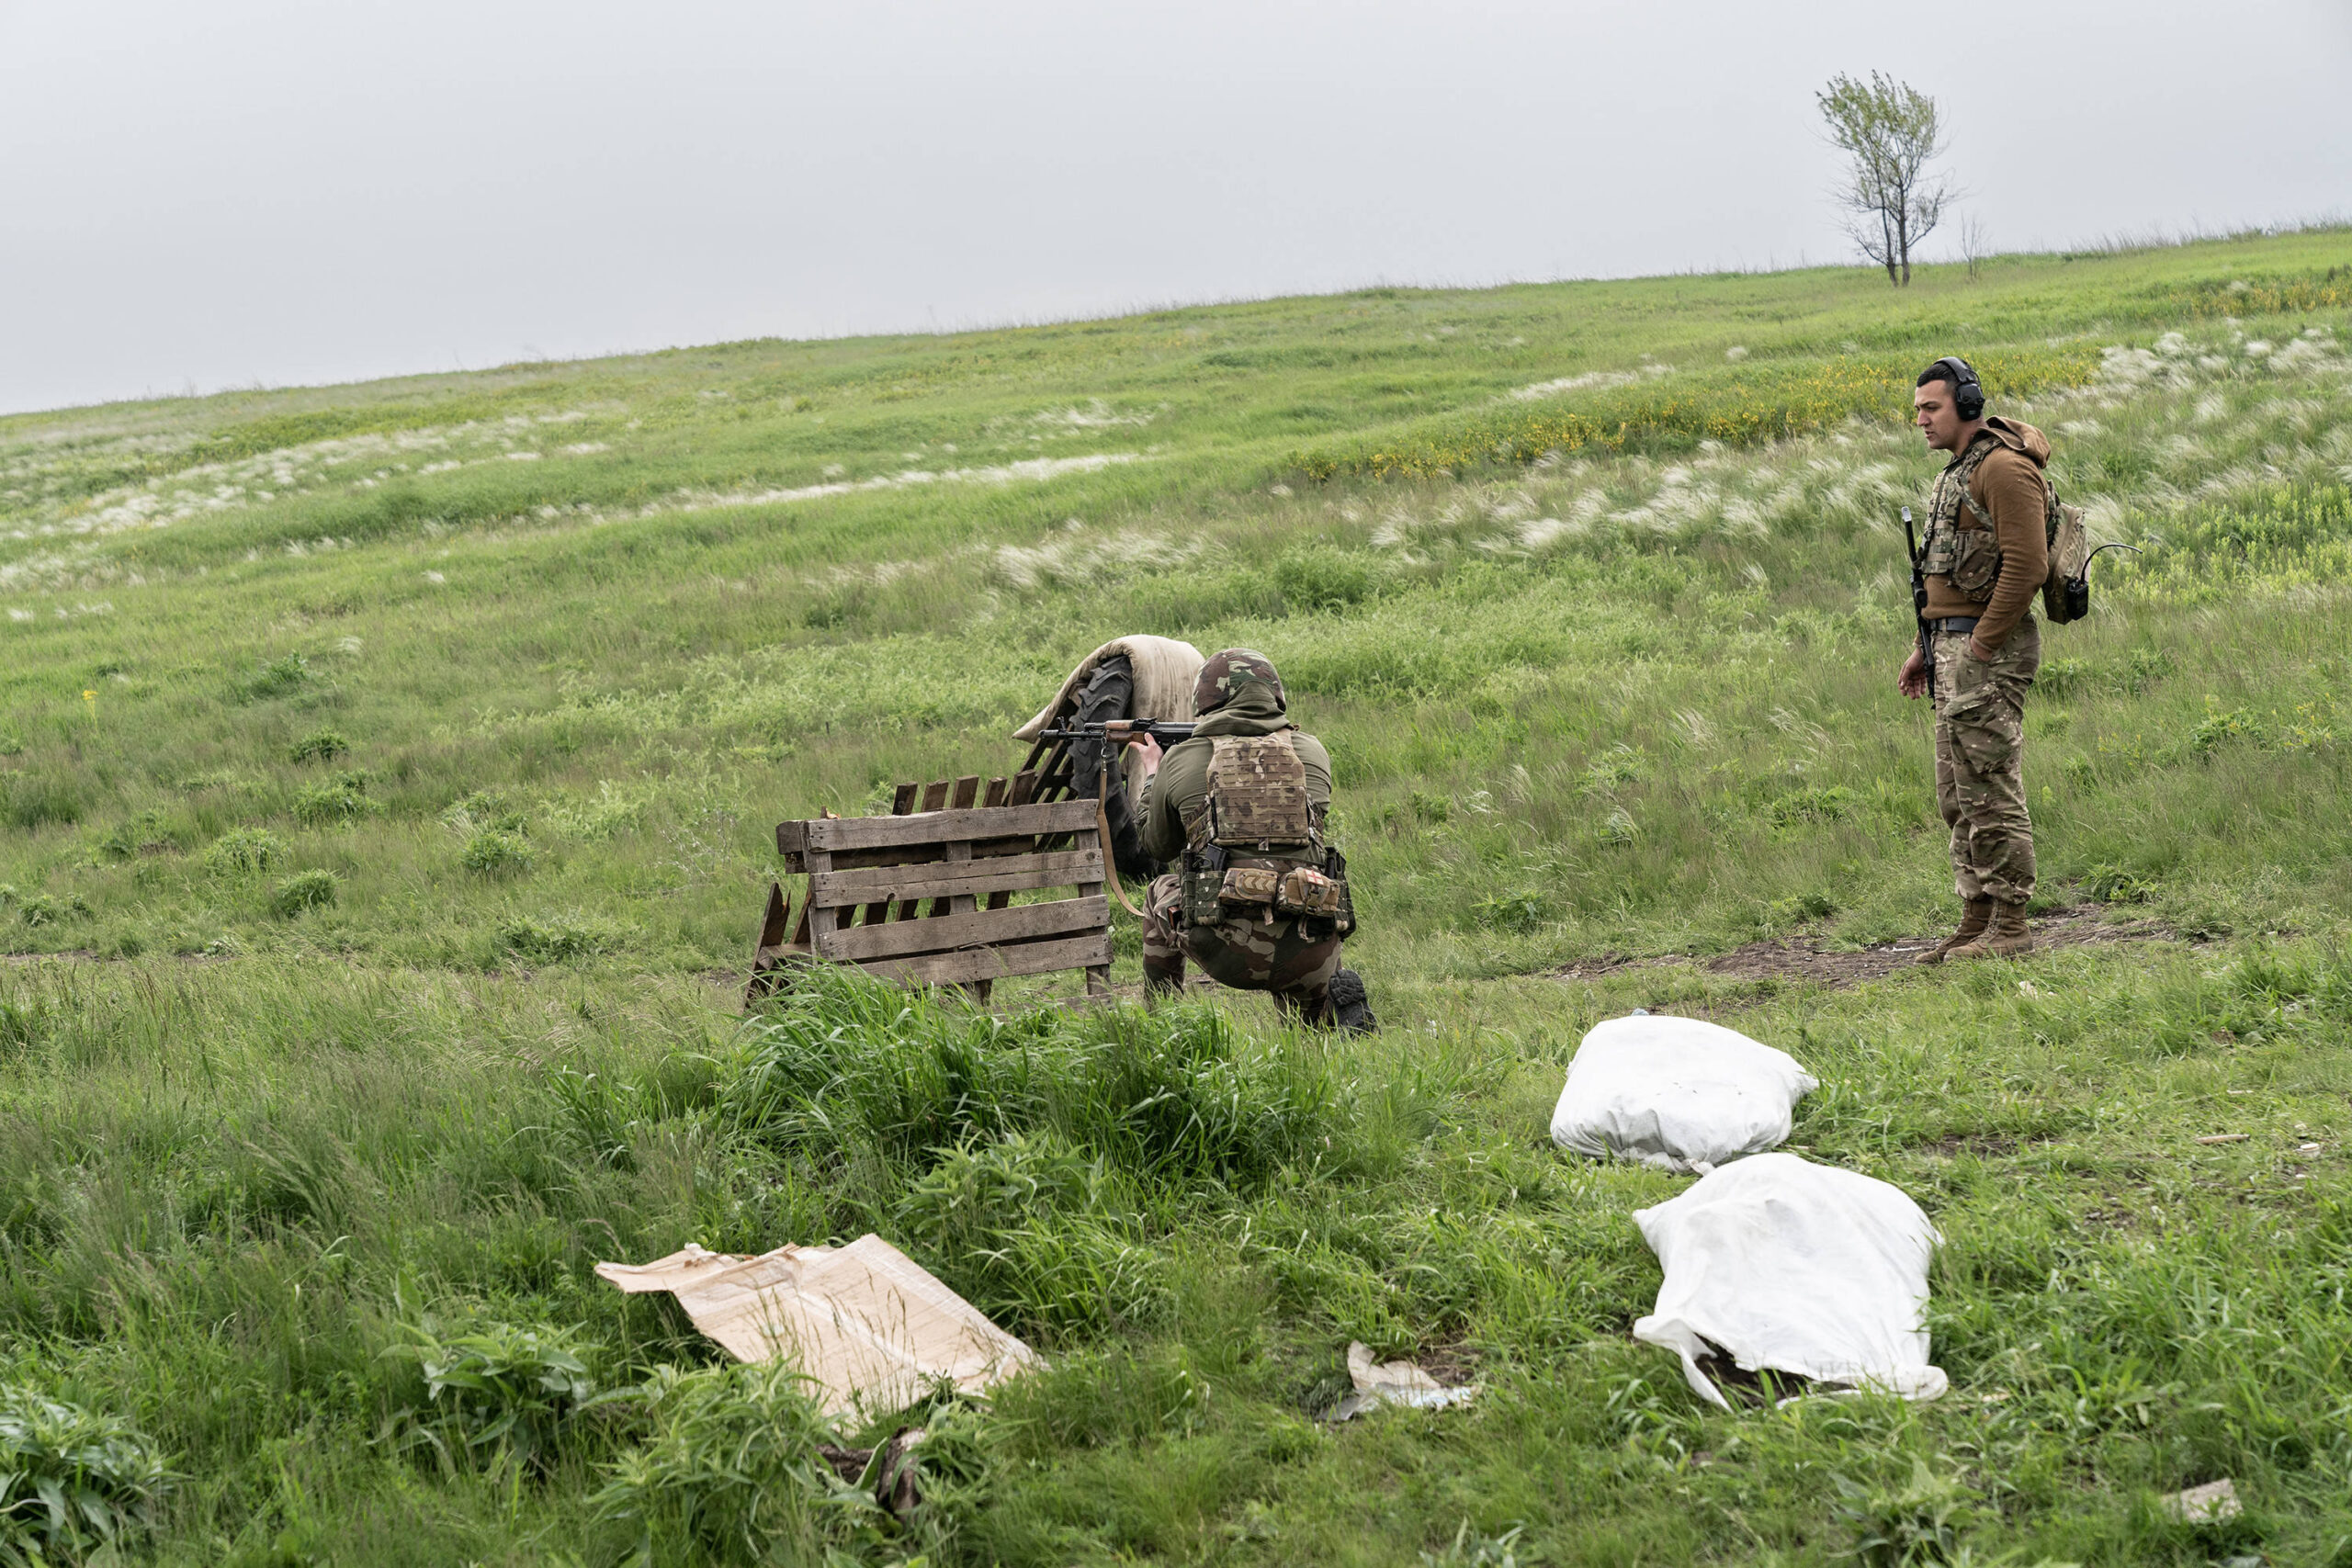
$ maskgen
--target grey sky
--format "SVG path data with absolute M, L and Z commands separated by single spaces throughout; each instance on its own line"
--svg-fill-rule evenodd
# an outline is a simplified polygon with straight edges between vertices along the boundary
M 2056 244 L 2122 230 L 2260 224 L 2352 208 L 2352 4 L 2339 0 L 1950 6 L 1476 0 L 1323 6 L 1216 0 L 1147 8 L 1059 0 L 612 3 L 0 0 L 0 410 L 185 389 L 321 381 L 734 338 L 967 325 L 1385 281 L 1476 283 L 1844 259 L 1812 93 L 1833 72 L 1885 69 L 1941 99 L 1953 130 L 1950 164 L 1998 249 Z

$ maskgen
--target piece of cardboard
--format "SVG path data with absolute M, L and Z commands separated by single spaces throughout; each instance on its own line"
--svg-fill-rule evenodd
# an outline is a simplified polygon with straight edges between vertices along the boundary
M 893 1411 L 914 1402 L 933 1381 L 944 1378 L 962 1393 L 978 1393 L 1004 1377 L 1041 1364 L 1035 1353 L 879 1236 L 869 1233 L 845 1247 L 784 1247 L 755 1258 L 717 1254 L 693 1245 L 645 1265 L 597 1264 L 596 1274 L 629 1294 L 665 1290 L 674 1294 L 698 1329 L 744 1362 L 763 1362 L 783 1354 L 811 1380 L 828 1414 Z

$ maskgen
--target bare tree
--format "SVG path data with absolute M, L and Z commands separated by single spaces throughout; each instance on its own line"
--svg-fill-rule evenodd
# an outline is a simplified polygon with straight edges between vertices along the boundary
M 1990 252 L 1983 220 L 1974 213 L 1963 215 L 1960 224 L 1960 242 L 1962 256 L 1966 265 L 1967 276 L 1971 283 L 1978 281 L 1981 264 Z
M 1850 215 L 1848 231 L 1865 254 L 1886 270 L 1891 285 L 1908 286 L 1912 248 L 1932 231 L 1955 192 L 1943 179 L 1928 175 L 1925 166 L 1944 150 L 1939 110 L 1933 99 L 1875 71 L 1867 83 L 1841 74 L 1815 96 L 1834 143 L 1851 157 L 1851 169 L 1836 195 Z

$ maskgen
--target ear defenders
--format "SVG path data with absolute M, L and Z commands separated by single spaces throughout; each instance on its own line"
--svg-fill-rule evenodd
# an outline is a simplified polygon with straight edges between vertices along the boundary
M 1982 415 L 1985 401 L 1984 389 L 1977 375 L 1965 360 L 1956 356 L 1947 356 L 1937 361 L 1931 369 L 1941 368 L 1950 370 L 1954 387 L 1954 404 L 1956 412 L 1963 421 L 1974 421 Z

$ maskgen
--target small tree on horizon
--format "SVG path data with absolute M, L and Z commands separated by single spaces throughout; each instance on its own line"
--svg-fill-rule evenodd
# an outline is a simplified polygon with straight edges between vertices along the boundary
M 1891 286 L 1908 286 L 1912 248 L 1934 230 L 1955 193 L 1944 179 L 1928 177 L 1925 166 L 1945 149 L 1936 100 L 1874 70 L 1866 83 L 1840 73 L 1815 96 L 1834 143 L 1851 157 L 1851 168 L 1835 195 L 1849 215 L 1847 230 L 1867 257 L 1886 270 Z

